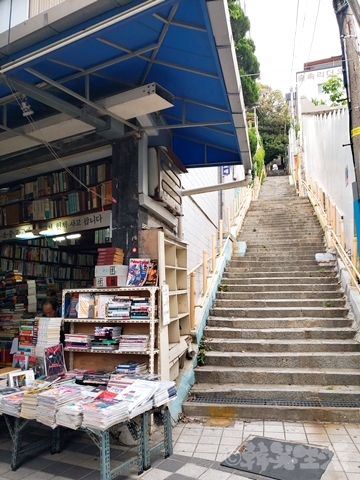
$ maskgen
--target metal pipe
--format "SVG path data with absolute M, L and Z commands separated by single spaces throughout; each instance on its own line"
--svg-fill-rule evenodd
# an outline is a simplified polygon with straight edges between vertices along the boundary
M 252 179 L 251 175 L 247 175 L 244 180 L 226 183 L 212 185 L 196 188 L 184 190 L 179 191 L 178 193 L 183 196 L 189 196 L 191 195 L 211 192 L 241 187 L 247 187 L 251 183 Z

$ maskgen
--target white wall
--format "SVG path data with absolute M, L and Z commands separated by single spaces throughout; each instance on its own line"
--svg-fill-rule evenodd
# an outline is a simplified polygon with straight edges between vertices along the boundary
M 339 107 L 330 110 L 326 113 L 310 114 L 302 115 L 303 141 L 303 157 L 302 161 L 306 174 L 307 182 L 317 181 L 330 198 L 337 206 L 344 219 L 345 241 L 347 249 L 351 249 L 354 231 L 352 184 L 355 180 L 355 176 L 349 140 L 349 116 L 347 107 Z M 348 173 L 348 179 L 346 179 L 346 169 Z
M 223 220 L 223 226 L 224 236 L 226 236 L 227 228 L 226 207 L 230 207 L 230 215 L 232 220 L 234 213 L 234 204 L 233 200 L 238 189 L 229 189 L 227 190 L 210 192 L 183 197 L 183 211 L 184 215 L 183 224 L 183 240 L 188 243 L 188 271 L 192 269 L 202 261 L 203 250 L 206 249 L 210 259 L 212 250 L 212 234 L 215 233 L 218 240 L 218 231 L 219 221 L 222 216 Z M 222 176 L 222 167 L 208 167 L 206 168 L 189 169 L 187 174 L 182 174 L 182 185 L 184 189 L 197 188 L 199 187 L 231 182 L 235 180 L 240 180 L 244 179 L 243 167 L 230 167 L 230 175 Z M 196 276 L 197 292 L 199 293 L 202 280 L 202 269 L 198 269 Z

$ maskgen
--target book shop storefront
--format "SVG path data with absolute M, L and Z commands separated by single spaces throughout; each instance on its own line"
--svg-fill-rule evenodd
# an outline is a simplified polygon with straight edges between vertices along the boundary
M 166 457 L 172 453 L 170 409 L 178 395 L 177 384 L 184 357 L 192 344 L 188 292 L 188 249 L 182 238 L 182 216 L 181 177 L 193 168 L 243 164 L 248 171 L 250 162 L 241 86 L 234 55 L 226 2 L 222 0 L 146 0 L 69 2 L 65 1 L 0 35 L 0 108 L 3 120 L 0 130 L 0 412 L 13 437 L 12 468 L 17 469 L 29 452 L 21 443 L 21 432 L 31 421 L 50 426 L 52 451 L 59 451 L 63 432 L 81 430 L 88 433 L 100 449 L 102 480 L 109 479 L 137 464 L 139 473 L 150 466 L 152 452 L 163 450 Z M 115 470 L 110 470 L 109 428 L 115 425 L 128 426 L 139 447 L 136 456 Z M 163 427 L 163 441 L 150 449 L 150 427 L 155 416 Z M 43 316 L 44 301 L 50 302 L 54 316 Z M 49 446 L 49 438 L 34 448 L 33 452 Z

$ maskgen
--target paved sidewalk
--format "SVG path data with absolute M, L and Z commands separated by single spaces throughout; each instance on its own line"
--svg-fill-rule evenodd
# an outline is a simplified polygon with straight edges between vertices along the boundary
M 118 480 L 132 480 L 136 479 L 147 480 L 191 480 L 195 479 L 206 480 L 218 480 L 263 479 L 258 475 L 251 476 L 219 465 L 220 463 L 238 448 L 242 442 L 252 436 L 259 436 L 329 448 L 335 454 L 320 480 L 360 480 L 360 425 L 348 424 L 322 424 L 263 421 L 246 422 L 235 420 L 230 421 L 214 419 L 202 422 L 178 423 L 173 429 L 174 454 L 166 460 L 160 453 L 152 459 L 152 468 L 138 477 L 136 469 L 130 470 L 127 475 L 117 476 Z M 26 459 L 20 467 L 14 472 L 10 469 L 11 441 L 3 427 L 0 433 L 0 480 L 19 480 L 23 479 L 40 480 L 66 480 L 71 479 L 96 480 L 100 479 L 98 449 L 86 435 L 80 433 L 69 439 L 66 447 L 61 453 L 52 455 L 45 451 L 32 458 Z M 135 449 L 119 445 L 111 445 L 112 468 L 133 455 Z M 37 429 L 26 436 L 29 441 L 36 441 L 42 433 Z M 159 435 L 155 432 L 154 439 Z

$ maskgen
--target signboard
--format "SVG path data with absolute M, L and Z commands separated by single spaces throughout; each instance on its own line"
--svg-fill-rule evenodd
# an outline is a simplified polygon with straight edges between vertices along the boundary
M 170 322 L 170 314 L 169 293 L 169 285 L 164 284 L 162 287 L 162 321 L 163 325 L 168 325 Z
M 222 174 L 223 176 L 227 176 L 230 175 L 231 171 L 231 167 L 229 166 L 223 166 L 222 169 Z
M 83 215 L 59 218 L 49 220 L 43 224 L 42 229 L 46 230 L 55 231 L 54 235 L 58 235 L 72 233 L 77 233 L 85 230 L 106 228 L 111 225 L 111 216 L 112 212 L 109 210 L 96 212 Z
M 16 239 L 16 235 L 21 234 L 32 231 L 33 229 L 33 225 L 29 224 L 25 224 L 27 225 L 21 225 L 6 229 L 1 229 L 0 232 L 0 241 L 14 240 Z

